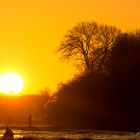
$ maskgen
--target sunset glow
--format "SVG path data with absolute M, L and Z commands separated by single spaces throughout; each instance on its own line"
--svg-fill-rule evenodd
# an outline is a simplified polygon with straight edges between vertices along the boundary
M 106 139 L 140 139 L 140 0 L 0 0 L 0 140 L 58 140 L 62 139 L 67 140 L 73 140 L 77 139 L 81 140 Z
M 0 92 L 1 92 L 8 95 L 14 95 L 20 93 L 23 87 L 23 81 L 21 77 L 17 74 L 13 73 L 5 73 L 7 74 L 2 74 L 4 75 L 0 76 Z
M 0 57 L 1 62 L 0 65 L 0 73 L 5 73 L 5 71 L 15 71 L 20 73 L 24 76 L 26 81 L 26 85 L 23 92 L 28 92 L 34 93 L 39 91 L 44 88 L 49 88 L 53 90 L 57 90 L 57 85 L 62 82 L 65 82 L 71 79 L 77 71 L 73 64 L 59 61 L 58 55 L 55 51 L 60 44 L 65 34 L 74 26 L 78 23 L 83 21 L 88 22 L 94 21 L 100 24 L 112 25 L 123 30 L 133 30 L 139 28 L 140 22 L 140 7 L 139 9 L 140 1 L 138 0 L 107 0 L 66 0 L 2 0 L 0 3 L 0 32 L 1 30 L 0 39 L 1 54 Z

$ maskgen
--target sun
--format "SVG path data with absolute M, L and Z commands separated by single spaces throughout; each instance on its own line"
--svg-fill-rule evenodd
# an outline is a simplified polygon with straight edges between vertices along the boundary
M 18 74 L 14 73 L 7 73 L 0 76 L 0 92 L 1 92 L 7 95 L 15 95 L 21 92 L 21 91 L 23 87 L 23 79 Z

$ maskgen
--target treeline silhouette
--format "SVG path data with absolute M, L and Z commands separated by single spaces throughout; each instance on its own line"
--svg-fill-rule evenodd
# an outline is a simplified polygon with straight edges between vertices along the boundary
M 94 27 L 91 23 L 81 23 L 76 26 L 65 36 L 59 49 L 58 50 L 61 54 L 64 59 L 72 59 L 77 62 L 81 70 L 85 70 L 79 76 L 75 76 L 75 78 L 69 82 L 61 85 L 57 93 L 53 97 L 46 105 L 47 123 L 56 126 L 62 127 L 85 128 L 107 129 L 128 130 L 140 130 L 140 73 L 140 31 L 137 31 L 129 33 L 121 33 L 121 31 L 111 26 L 99 26 L 94 23 Z M 92 32 L 96 29 L 96 31 Z
M 44 106 L 49 99 L 50 99 L 50 95 L 48 91 L 46 89 L 41 91 L 40 90 L 39 94 L 30 95 L 18 96 L 9 97 L 7 96 L 0 96 L 0 105 L 1 109 L 0 114 L 0 126 L 6 126 L 4 125 L 13 126 L 24 126 L 28 127 L 29 125 L 33 126 L 40 125 L 42 124 L 43 126 L 46 121 L 45 111 Z M 31 119 L 29 123 L 29 118 Z M 29 124 L 30 123 L 32 124 Z

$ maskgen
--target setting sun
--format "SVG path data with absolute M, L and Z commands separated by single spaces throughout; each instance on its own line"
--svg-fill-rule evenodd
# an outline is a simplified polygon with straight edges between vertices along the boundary
M 1 92 L 8 95 L 12 95 L 12 94 L 14 95 L 20 93 L 23 87 L 23 81 L 22 79 L 18 74 L 14 73 L 7 73 L 0 76 L 0 92 Z

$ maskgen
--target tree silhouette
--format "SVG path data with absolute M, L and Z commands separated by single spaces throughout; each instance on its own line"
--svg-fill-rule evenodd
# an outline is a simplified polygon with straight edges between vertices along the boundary
M 99 63 L 98 61 L 98 70 L 104 69 L 105 66 L 108 60 L 113 44 L 118 36 L 121 32 L 121 31 L 116 28 L 116 27 L 104 25 L 101 25 L 98 30 L 97 39 L 98 44 L 98 48 L 97 49 L 99 58 L 98 59 Z
M 47 119 L 47 123 L 56 126 L 70 128 L 70 127 L 75 128 L 77 127 L 82 128 L 107 129 L 116 130 L 131 130 L 140 131 L 140 100 L 140 85 L 139 87 L 140 75 L 140 31 L 132 33 L 119 33 L 115 34 L 114 27 L 100 26 L 100 33 L 96 34 L 96 45 L 98 46 L 98 50 L 100 54 L 98 60 L 101 60 L 97 63 L 100 64 L 101 62 L 101 69 L 109 70 L 107 74 L 100 71 L 95 71 L 87 73 L 83 73 L 76 77 L 72 80 L 67 83 L 62 85 L 54 96 L 54 100 L 48 102 L 46 109 Z M 107 55 L 105 53 L 106 51 L 103 49 L 107 47 Z M 111 31 L 113 36 L 109 36 Z M 105 54 L 106 59 L 102 58 Z
M 99 70 L 99 68 L 101 68 L 107 57 L 110 49 L 115 39 L 120 32 L 121 31 L 116 28 L 111 26 L 102 25 L 100 26 L 95 22 L 90 23 L 86 22 L 83 22 L 78 24 L 67 33 L 64 38 L 60 46 L 57 51 L 61 53 L 62 57 L 61 58 L 69 60 L 70 59 L 80 63 L 77 63 L 84 67 L 84 70 L 92 71 Z
M 139 66 L 140 66 L 140 31 L 136 31 L 135 33 L 124 33 L 119 35 L 114 44 L 114 47 L 112 49 L 109 62 L 109 67 L 112 73 L 113 72 L 125 72 L 130 71 L 134 69 Z

